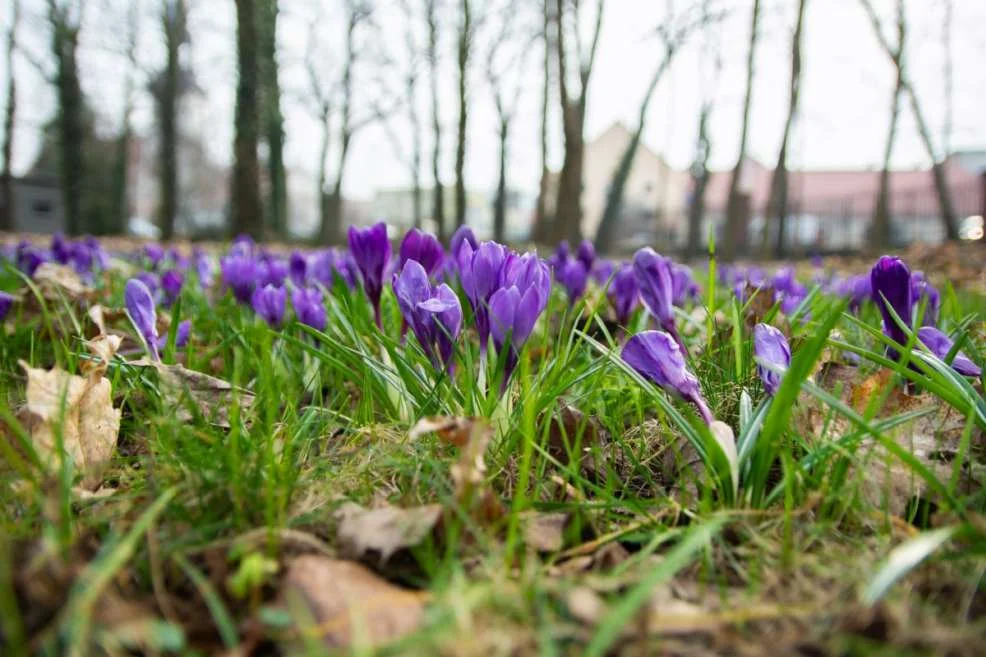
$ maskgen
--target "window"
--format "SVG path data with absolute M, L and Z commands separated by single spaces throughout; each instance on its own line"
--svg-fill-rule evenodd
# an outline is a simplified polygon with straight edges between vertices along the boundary
M 32 213 L 39 215 L 49 215 L 52 211 L 52 205 L 50 201 L 42 199 L 43 200 L 37 200 L 32 203 Z

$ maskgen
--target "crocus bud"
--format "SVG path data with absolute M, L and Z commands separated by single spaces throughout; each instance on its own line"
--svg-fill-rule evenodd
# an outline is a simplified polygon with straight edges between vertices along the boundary
M 607 290 L 607 295 L 613 307 L 617 322 L 624 327 L 628 324 L 631 316 L 639 302 L 639 290 L 632 266 L 624 263 L 614 274 Z
M 295 288 L 291 294 L 291 301 L 298 321 L 319 331 L 324 331 L 327 325 L 327 316 L 321 291 L 315 288 Z
M 923 272 L 917 271 L 912 273 L 911 284 L 912 316 L 916 318 L 920 302 L 925 301 L 925 307 L 922 322 L 923 326 L 933 326 L 937 324 L 940 306 L 940 296 L 938 290 L 928 281 Z
M 168 306 L 173 305 L 180 295 L 184 278 L 181 272 L 177 270 L 169 270 L 162 275 L 160 280 L 164 303 Z
M 873 299 L 882 314 L 884 332 L 899 344 L 907 344 L 907 336 L 904 330 L 898 325 L 891 312 L 891 307 L 905 325 L 909 326 L 911 321 L 911 274 L 907 266 L 900 258 L 893 256 L 881 256 L 871 271 L 871 286 Z M 896 359 L 897 355 L 895 351 L 891 355 Z
M 570 257 L 570 247 L 567 240 L 563 240 L 558 245 L 553 255 L 548 259 L 548 263 L 553 270 L 557 271 L 562 266 L 567 263 Z
M 951 350 L 954 343 L 945 333 L 932 326 L 924 326 L 918 329 L 918 339 L 938 358 L 944 360 Z M 963 352 L 959 351 L 955 355 L 951 365 L 956 372 L 964 376 L 975 377 L 981 377 L 981 368 L 970 359 Z
M 446 284 L 440 284 L 433 292 L 433 297 L 418 303 L 418 309 L 432 314 L 434 325 L 434 339 L 437 346 L 438 355 L 447 370 L 451 372 L 453 367 L 454 346 L 460 334 L 463 320 L 463 311 L 458 297 L 452 289 Z
M 0 323 L 4 320 L 9 312 L 15 300 L 14 296 L 6 292 L 0 291 Z
M 582 241 L 577 250 L 576 255 L 576 259 L 580 261 L 584 266 L 587 272 L 591 271 L 596 258 L 596 254 L 594 246 L 590 240 L 587 239 Z
M 441 361 L 446 367 L 450 367 L 455 342 L 461 330 L 462 320 L 462 310 L 458 298 L 445 283 L 433 289 L 423 266 L 415 260 L 408 260 L 394 280 L 393 286 L 403 318 L 412 331 L 425 352 L 437 368 Z
M 683 354 L 688 352 L 676 328 L 673 306 L 673 279 L 672 262 L 649 247 L 644 247 L 636 252 L 633 259 L 633 269 L 644 305 L 656 319 L 663 330 L 669 334 L 677 342 Z
M 680 264 L 672 264 L 672 304 L 679 307 L 684 307 L 689 298 L 694 298 L 698 296 L 699 289 L 697 284 L 693 278 L 691 268 L 686 265 Z
M 398 268 L 403 269 L 404 264 L 409 260 L 414 260 L 420 263 L 429 276 L 434 276 L 442 265 L 445 257 L 445 251 L 438 239 L 432 235 L 414 228 L 406 234 L 399 248 L 399 259 Z
M 591 275 L 598 285 L 605 286 L 613 275 L 617 267 L 613 260 L 606 259 L 597 259 L 591 271 Z
M 639 333 L 631 337 L 624 346 L 621 355 L 624 361 L 644 377 L 668 391 L 680 396 L 694 405 L 707 424 L 712 424 L 714 418 L 702 394 L 697 377 L 688 370 L 682 353 L 675 340 L 666 332 L 650 330 Z
M 202 288 L 207 288 L 211 287 L 214 278 L 213 271 L 213 264 L 209 255 L 203 251 L 200 250 L 195 253 L 194 258 L 195 270 L 198 277 L 199 283 Z
M 770 396 L 775 395 L 780 386 L 784 371 L 790 366 L 791 358 L 790 347 L 783 333 L 776 328 L 767 324 L 759 323 L 754 328 L 754 354 L 757 361 L 757 369 L 765 389 Z
M 252 295 L 251 304 L 255 312 L 272 327 L 276 328 L 281 325 L 285 313 L 286 303 L 286 289 L 269 284 L 261 288 L 257 288 Z
M 382 328 L 382 319 L 380 313 L 380 301 L 382 292 L 384 272 L 391 257 L 391 246 L 387 236 L 387 228 L 385 223 L 381 222 L 364 229 L 353 226 L 349 228 L 348 235 L 349 250 L 362 277 L 364 289 L 374 308 L 374 315 L 377 325 Z
M 151 292 L 141 280 L 134 278 L 127 281 L 124 292 L 125 308 L 130 319 L 154 359 L 159 359 L 158 344 L 158 334 L 156 324 L 157 317 L 155 303 Z
M 455 231 L 450 239 L 449 245 L 450 249 L 450 253 L 453 257 L 457 256 L 460 247 L 464 244 L 468 244 L 472 250 L 476 250 L 479 244 L 472 229 L 467 225 L 462 225 Z
M 570 259 L 556 271 L 556 277 L 566 290 L 569 300 L 573 302 L 577 300 L 584 294 L 588 278 L 588 272 L 583 262 L 577 259 Z
M 190 338 L 191 324 L 191 320 L 183 320 L 178 325 L 176 330 L 175 343 L 175 348 L 182 348 L 186 346 Z M 165 349 L 168 339 L 168 334 L 158 335 L 156 345 L 158 350 L 161 351 Z
M 538 318 L 546 305 L 541 299 L 542 291 L 535 286 L 529 287 L 522 293 L 517 286 L 513 285 L 507 288 L 500 288 L 490 299 L 490 328 L 494 343 L 498 351 L 505 348 L 509 349 L 506 359 L 504 386 L 510 377 L 517 363 L 519 352 L 530 336 Z
M 254 292 L 257 287 L 258 271 L 258 265 L 252 256 L 231 254 L 223 258 L 220 263 L 221 273 L 223 284 L 232 291 L 237 301 L 243 304 L 250 303 Z
M 268 255 L 260 260 L 258 267 L 258 274 L 257 283 L 258 287 L 263 287 L 267 285 L 271 285 L 275 287 L 281 287 L 287 279 L 289 274 L 288 263 L 277 257 L 272 255 Z
M 304 287 L 308 279 L 308 260 L 304 253 L 298 250 L 294 250 L 290 255 L 288 268 L 290 278 L 294 285 L 299 288 Z
M 481 243 L 474 251 L 466 242 L 461 244 L 456 255 L 459 265 L 460 281 L 473 309 L 473 313 L 480 342 L 480 353 L 485 354 L 490 333 L 489 316 L 489 303 L 492 296 L 502 285 L 502 276 L 504 267 L 508 260 L 508 251 L 505 246 L 491 241 Z

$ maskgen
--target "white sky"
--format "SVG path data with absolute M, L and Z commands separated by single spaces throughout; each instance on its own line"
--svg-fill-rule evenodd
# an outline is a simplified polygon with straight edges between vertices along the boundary
M 875 167 L 880 163 L 889 112 L 892 71 L 857 0 L 809 0 L 805 28 L 802 109 L 790 149 L 791 168 Z M 697 35 L 682 52 L 651 103 L 644 142 L 678 167 L 686 167 L 692 158 L 698 102 L 705 90 L 714 89 L 716 103 L 711 125 L 713 167 L 731 167 L 737 153 L 751 0 L 725 0 L 734 10 L 712 41 L 722 48 L 723 68 L 717 82 L 710 79 L 711 43 Z M 665 17 L 669 0 L 607 0 L 597 62 L 590 85 L 586 135 L 591 138 L 619 119 L 634 126 L 640 98 L 662 51 L 652 33 Z M 318 164 L 319 126 L 302 101 L 308 89 L 304 61 L 316 4 L 324 6 L 315 31 L 320 67 L 327 72 L 338 59 L 343 27 L 338 20 L 340 0 L 281 0 L 283 16 L 279 36 L 287 136 L 286 159 L 292 175 L 313 176 Z M 229 161 L 235 86 L 235 14 L 233 0 L 190 0 L 191 47 L 189 55 L 203 95 L 188 104 L 187 123 L 204 137 L 210 150 L 219 161 Z M 763 0 L 762 39 L 757 54 L 749 153 L 768 163 L 774 162 L 787 105 L 790 37 L 797 0 Z M 952 144 L 955 149 L 986 148 L 983 102 L 986 93 L 986 0 L 953 0 L 954 110 Z M 108 129 L 120 124 L 124 63 L 118 53 L 124 31 L 121 16 L 131 0 L 94 0 L 88 6 L 83 29 L 81 65 L 84 91 Z M 906 0 L 910 29 L 907 61 L 938 148 L 942 148 L 945 107 L 942 35 L 943 0 Z M 524 68 L 514 67 L 524 88 L 510 144 L 510 186 L 535 191 L 540 170 L 538 136 L 542 54 L 534 49 Z M 369 198 L 376 189 L 409 185 L 408 169 L 396 159 L 386 131 L 372 125 L 356 135 L 343 189 L 352 198 Z M 489 190 L 495 183 L 497 160 L 496 122 L 489 88 L 480 67 L 473 72 L 467 175 L 469 186 Z M 15 172 L 25 171 L 37 153 L 39 128 L 53 113 L 54 95 L 33 64 L 18 59 L 19 121 L 16 133 Z M 445 129 L 443 182 L 452 183 L 457 102 L 452 30 L 447 28 L 443 45 L 442 118 Z M 406 61 L 403 45 L 403 19 L 394 0 L 377 0 L 378 43 L 398 65 Z M 160 68 L 163 57 L 156 0 L 142 0 L 141 63 L 145 72 Z M 898 167 L 918 167 L 927 163 L 910 111 L 904 108 L 893 162 Z M 43 3 L 22 0 L 26 13 L 21 38 L 34 59 L 48 60 Z M 153 107 L 143 91 L 137 97 L 136 129 L 143 134 L 152 133 Z M 553 105 L 552 166 L 560 165 L 561 147 L 557 111 Z M 520 0 L 521 15 L 539 21 L 536 3 Z M 478 15 L 502 0 L 472 0 Z M 423 87 L 419 108 L 426 127 L 430 119 Z M 9 0 L 0 0 L 4 33 L 9 20 Z M 363 91 L 372 86 L 363 68 L 356 86 Z M 396 117 L 393 130 L 407 139 L 406 123 Z M 458 18 L 450 7 L 443 18 L 451 29 Z M 891 0 L 873 0 L 887 16 Z M 596 3 L 582 1 L 587 15 Z M 0 61 L 0 79 L 6 80 L 5 64 Z M 688 0 L 670 2 L 680 11 Z M 431 149 L 426 128 L 425 154 Z

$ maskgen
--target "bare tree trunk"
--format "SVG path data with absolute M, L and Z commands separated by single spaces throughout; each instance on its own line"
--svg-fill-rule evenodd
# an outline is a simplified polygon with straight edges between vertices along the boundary
M 708 135 L 708 121 L 712 108 L 711 102 L 705 101 L 700 109 L 696 152 L 696 156 L 692 166 L 693 186 L 691 203 L 689 207 L 688 230 L 686 253 L 687 257 L 694 257 L 700 254 L 702 249 L 701 240 L 701 231 L 704 214 L 705 193 L 709 179 L 708 162 L 710 151 L 710 145 Z
M 542 99 L 540 121 L 540 140 L 541 172 L 532 233 L 531 238 L 538 243 L 546 241 L 551 221 L 547 215 L 547 200 L 550 172 L 548 166 L 548 121 L 550 104 L 551 72 L 551 65 L 554 49 L 550 34 L 552 22 L 552 16 L 551 12 L 552 0 L 543 0 L 543 9 L 542 38 L 544 50 L 542 90 Z
M 507 156 L 507 145 L 509 134 L 509 120 L 501 116 L 499 128 L 499 173 L 496 193 L 494 203 L 494 240 L 502 243 L 506 241 L 506 201 L 507 191 L 506 178 Z
M 413 209 L 412 210 L 413 224 L 415 228 L 421 228 L 423 216 L 421 177 L 422 154 L 421 135 L 421 127 L 416 104 L 417 95 L 416 91 L 417 87 L 415 74 L 412 74 L 408 81 L 407 88 L 407 102 L 409 106 L 409 120 L 412 132 L 411 161 L 410 167 L 411 171 Z
M 570 96 L 566 78 L 566 59 L 564 31 L 564 14 L 565 0 L 557 0 L 555 21 L 557 32 L 558 73 L 565 148 L 562 170 L 560 174 L 553 235 L 553 240 L 566 239 L 575 244 L 581 240 L 582 207 L 581 202 L 584 149 L 584 126 L 588 88 L 601 29 L 604 1 L 599 0 L 588 61 L 583 61 L 579 51 L 579 76 L 581 88 L 577 96 Z M 581 43 L 576 33 L 576 44 Z
M 455 165 L 455 221 L 456 227 L 464 225 L 466 221 L 466 195 L 464 175 L 468 117 L 467 112 L 467 83 L 472 25 L 470 4 L 469 0 L 461 0 L 462 22 L 460 28 L 458 47 L 458 59 L 459 77 L 458 81 L 459 101 L 458 136 Z
M 162 20 L 167 60 L 158 95 L 158 116 L 160 131 L 160 192 L 159 223 L 163 240 L 173 239 L 178 202 L 178 168 L 177 155 L 178 145 L 177 122 L 179 99 L 181 93 L 179 49 L 185 38 L 185 11 L 184 0 L 165 0 Z
M 329 196 L 326 190 L 327 180 L 327 162 L 330 146 L 331 127 L 330 123 L 331 113 L 330 108 L 323 106 L 321 120 L 322 134 L 318 174 L 318 187 L 317 194 L 319 213 L 319 228 L 329 222 Z
M 798 109 L 801 81 L 802 59 L 801 49 L 804 19 L 807 0 L 799 0 L 797 17 L 792 42 L 791 77 L 788 111 L 782 138 L 777 164 L 772 176 L 768 207 L 764 213 L 764 245 L 768 243 L 770 218 L 776 216 L 777 220 L 777 232 L 774 251 L 775 258 L 781 259 L 784 255 L 788 197 L 787 153 L 790 134 Z
M 745 161 L 749 126 L 749 120 L 752 101 L 755 54 L 759 34 L 760 0 L 754 0 L 751 18 L 751 31 L 747 58 L 745 91 L 743 107 L 740 146 L 737 162 L 731 175 L 728 195 L 725 240 L 723 240 L 721 254 L 724 260 L 731 261 L 739 254 L 745 253 L 747 242 L 747 231 L 749 208 L 749 199 L 740 198 L 739 183 Z
M 278 0 L 260 0 L 261 19 L 260 24 L 260 68 L 263 103 L 262 109 L 264 130 L 268 148 L 267 168 L 269 181 L 269 198 L 267 204 L 267 212 L 270 229 L 273 234 L 280 237 L 286 236 L 288 228 L 286 176 L 283 157 L 284 134 L 283 119 L 280 104 L 279 70 L 276 38 L 277 30 Z
M 236 0 L 237 24 L 238 81 L 236 94 L 235 131 L 233 150 L 234 158 L 231 195 L 231 222 L 234 233 L 243 233 L 258 239 L 263 237 L 263 213 L 260 195 L 258 149 L 259 128 L 258 107 L 258 86 L 259 80 L 257 46 L 257 21 L 255 0 Z
M 48 0 L 48 16 L 52 31 L 52 48 L 56 66 L 55 82 L 58 108 L 57 113 L 60 158 L 60 174 L 65 216 L 65 230 L 70 235 L 78 235 L 88 230 L 84 199 L 87 179 L 87 170 L 84 149 L 84 101 L 80 84 L 77 57 L 79 24 L 70 19 L 67 8 L 58 5 L 57 0 Z
M 901 78 L 898 70 L 896 83 L 893 92 L 891 113 L 880 176 L 878 195 L 870 233 L 870 242 L 873 248 L 877 250 L 883 249 L 890 245 L 891 238 L 890 177 L 890 172 L 892 153 L 895 141 L 900 105 L 900 96 L 902 91 Z
M 427 57 L 429 65 L 433 144 L 431 163 L 433 182 L 433 198 L 432 213 L 438 235 L 441 240 L 445 241 L 449 233 L 448 228 L 445 224 L 444 192 L 441 180 L 440 166 L 441 162 L 442 130 L 438 90 L 438 61 L 439 29 L 436 0 L 427 0 L 426 7 L 428 30 L 428 42 Z
M 13 231 L 15 227 L 15 211 L 16 203 L 12 172 L 12 162 L 14 139 L 14 130 L 16 114 L 16 79 L 14 69 L 14 55 L 16 48 L 16 38 L 20 15 L 20 5 L 19 0 L 12 0 L 12 12 L 7 37 L 6 59 L 7 79 L 6 108 L 4 118 L 4 139 L 2 147 L 2 154 L 4 162 L 4 167 L 0 177 L 0 188 L 2 192 L 4 204 L 0 211 L 0 231 Z
M 619 220 L 622 209 L 624 190 L 629 177 L 645 125 L 649 104 L 661 79 L 669 68 L 675 52 L 675 46 L 669 42 L 660 64 L 654 73 L 643 98 L 638 114 L 638 125 L 625 149 L 618 165 L 612 175 L 605 207 L 595 238 L 596 252 L 607 253 L 612 245 L 613 233 Z

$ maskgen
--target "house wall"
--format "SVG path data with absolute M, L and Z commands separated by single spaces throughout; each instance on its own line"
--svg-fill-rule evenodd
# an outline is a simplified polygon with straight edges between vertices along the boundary
M 15 231 L 45 234 L 52 234 L 65 230 L 65 219 L 61 191 L 57 185 L 47 180 L 39 180 L 31 178 L 21 178 L 14 181 L 15 191 L 14 225 Z M 0 198 L 0 206 L 7 202 Z

